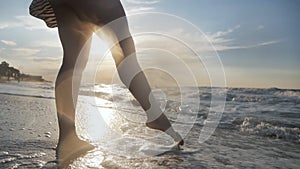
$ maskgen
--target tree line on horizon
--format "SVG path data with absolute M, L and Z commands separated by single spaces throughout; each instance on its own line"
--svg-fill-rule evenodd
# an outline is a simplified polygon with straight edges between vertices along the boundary
M 10 66 L 6 61 L 2 61 L 0 65 L 0 79 L 2 79 L 2 77 L 6 77 L 8 81 L 12 78 L 14 78 L 14 79 L 19 81 L 23 79 L 24 78 L 28 77 L 29 75 L 24 74 L 20 72 L 21 71 L 15 68 Z

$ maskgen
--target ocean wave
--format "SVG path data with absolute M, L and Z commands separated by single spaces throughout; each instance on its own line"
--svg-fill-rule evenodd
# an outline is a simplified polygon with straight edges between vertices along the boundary
M 54 99 L 54 95 L 53 84 L 48 82 L 19 82 L 21 83 L 15 82 L 9 82 L 1 84 L 0 89 L 0 94 L 12 95 L 19 96 L 30 97 L 43 98 L 50 99 Z
M 299 99 L 300 97 L 300 90 L 280 90 L 282 91 L 278 91 L 273 94 L 277 96 L 294 97 Z
M 280 126 L 278 123 L 277 125 L 270 122 L 262 121 L 257 118 L 253 117 L 245 117 L 243 120 L 235 121 L 235 123 L 239 124 L 240 130 L 241 132 L 245 133 L 258 135 L 271 138 L 287 140 L 288 141 L 292 141 L 300 143 L 300 131 L 299 127 L 294 127 Z
M 227 93 L 227 97 L 226 101 L 245 102 L 258 102 L 266 104 L 273 104 L 283 102 L 290 102 L 299 103 L 300 95 L 300 90 L 294 89 L 280 89 L 276 88 L 262 89 L 241 88 L 240 88 L 230 88 Z
M 9 95 L 15 96 L 28 97 L 38 98 L 49 99 L 55 99 L 55 97 L 53 96 L 47 96 L 39 95 L 25 94 L 11 93 L 0 92 L 0 94 Z

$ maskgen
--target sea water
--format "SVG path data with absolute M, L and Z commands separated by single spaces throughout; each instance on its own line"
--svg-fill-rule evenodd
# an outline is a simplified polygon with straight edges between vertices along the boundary
M 146 116 L 139 104 L 124 86 L 98 84 L 96 85 L 85 85 L 81 87 L 79 100 L 77 106 L 76 119 L 78 132 L 82 138 L 88 140 L 98 146 L 97 150 L 74 162 L 73 168 L 299 168 L 300 164 L 300 90 L 271 88 L 265 89 L 237 88 L 226 88 L 226 104 L 216 130 L 204 143 L 199 143 L 199 136 L 207 118 L 209 116 L 212 96 L 212 91 L 219 89 L 207 87 L 185 87 L 180 89 L 174 87 L 157 89 L 153 89 L 153 93 L 160 105 L 173 124 L 178 124 L 176 130 L 185 135 L 185 144 L 182 151 L 174 151 L 167 148 L 173 142 L 168 136 L 160 132 L 145 128 Z M 44 99 L 54 99 L 53 84 L 49 83 L 39 83 L 23 82 L 19 83 L 11 82 L 0 84 L 0 93 L 25 97 L 34 97 Z M 29 159 L 36 160 L 36 169 L 47 165 L 39 160 L 39 156 L 47 156 L 44 151 L 36 152 L 33 156 L 26 155 L 26 150 L 20 146 L 17 152 L 22 156 L 19 160 Z M 0 151 L 0 167 L 18 163 L 18 159 L 8 155 L 6 151 Z M 199 101 L 199 105 L 195 105 L 195 99 Z M 186 99 L 185 104 L 182 104 L 182 98 Z M 50 147 L 45 145 L 45 149 Z

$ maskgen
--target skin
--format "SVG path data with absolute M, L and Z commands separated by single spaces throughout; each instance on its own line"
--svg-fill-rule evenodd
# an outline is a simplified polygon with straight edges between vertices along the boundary
M 54 10 L 57 19 L 59 35 L 63 49 L 63 61 L 56 80 L 55 91 L 56 104 L 59 127 L 59 140 L 57 148 L 57 157 L 61 168 L 67 165 L 68 162 L 77 157 L 94 148 L 92 145 L 84 141 L 80 140 L 76 134 L 75 125 L 75 110 L 82 73 L 85 68 L 88 59 L 91 40 L 90 38 L 95 31 L 110 22 L 122 17 L 125 18 L 116 25 L 108 26 L 107 35 L 115 41 L 119 42 L 113 46 L 111 50 L 120 78 L 140 104 L 147 114 L 148 120 L 145 125 L 151 128 L 160 130 L 168 134 L 177 142 L 177 146 L 183 145 L 183 141 L 179 134 L 174 131 L 168 118 L 162 113 L 160 109 L 154 108 L 160 106 L 150 102 L 149 97 L 151 89 L 147 80 L 137 61 L 135 53 L 135 46 L 129 30 L 124 10 L 119 0 L 49 0 Z M 135 71 L 139 70 L 129 84 L 126 80 L 127 76 L 131 76 L 127 74 Z M 130 56 L 130 62 L 122 62 L 127 56 Z M 80 62 L 76 64 L 77 59 L 80 59 Z M 84 51 L 80 50 L 86 45 Z M 151 119 L 155 113 L 155 118 Z

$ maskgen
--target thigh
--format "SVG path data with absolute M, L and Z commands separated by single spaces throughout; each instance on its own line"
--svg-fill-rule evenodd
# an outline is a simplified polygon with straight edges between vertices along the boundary
M 93 25 L 88 22 L 82 21 L 71 8 L 65 5 L 56 5 L 53 7 L 57 19 L 59 35 L 63 49 L 64 54 L 63 63 L 66 66 L 74 67 L 79 58 L 84 64 L 87 60 L 89 53 L 90 46 L 92 33 L 94 28 Z
M 95 24 L 96 25 L 104 25 L 120 17 L 125 16 L 125 12 L 121 3 L 120 0 L 53 0 L 54 2 L 57 1 L 58 5 L 62 3 L 67 6 L 71 8 L 81 20 L 90 22 Z

